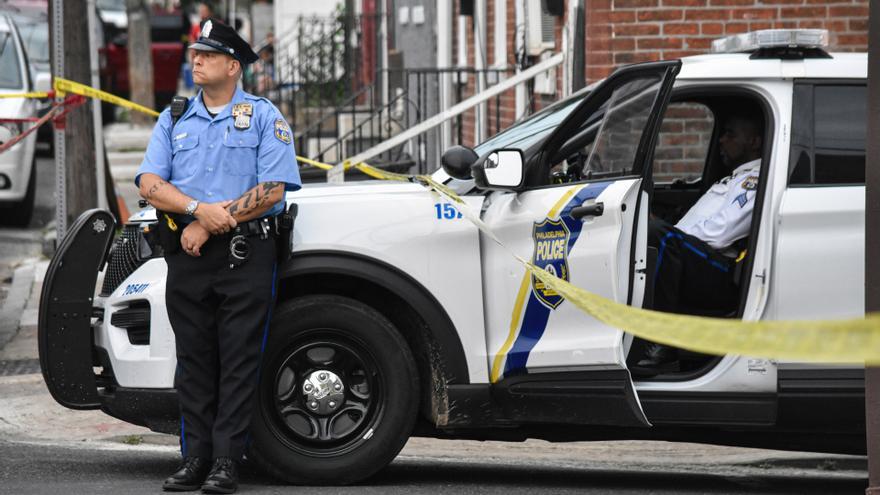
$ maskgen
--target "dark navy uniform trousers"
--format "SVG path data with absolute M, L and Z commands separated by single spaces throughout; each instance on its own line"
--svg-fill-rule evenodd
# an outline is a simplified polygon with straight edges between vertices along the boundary
M 276 254 L 275 239 L 271 234 L 266 240 L 256 236 L 247 237 L 251 247 L 250 258 L 242 265 L 231 269 L 228 259 L 230 234 L 211 236 L 201 250 L 201 257 L 192 257 L 182 251 L 166 256 L 168 268 L 166 302 L 169 318 L 175 334 L 178 365 L 175 378 L 175 385 L 181 404 L 181 449 L 183 456 L 199 456 L 208 458 L 229 457 L 240 460 L 245 451 L 257 384 L 261 356 L 274 302 Z
M 738 303 L 738 289 L 734 283 L 734 261 L 718 252 L 699 238 L 686 234 L 669 223 L 659 219 L 651 219 L 649 223 L 648 244 L 658 248 L 654 277 L 654 298 L 653 309 L 660 311 L 685 314 L 702 314 L 722 312 L 734 309 Z

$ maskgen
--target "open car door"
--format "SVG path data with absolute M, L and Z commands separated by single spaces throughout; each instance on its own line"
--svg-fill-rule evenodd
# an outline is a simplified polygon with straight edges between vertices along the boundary
M 505 156 L 518 152 L 522 178 L 518 185 L 508 184 L 489 196 L 483 218 L 507 247 L 542 268 L 585 289 L 622 303 L 641 306 L 645 283 L 647 212 L 646 170 L 680 61 L 641 64 L 620 69 L 594 90 L 535 151 L 524 157 L 521 149 L 491 153 L 478 165 L 498 178 Z M 599 322 L 532 277 L 505 249 L 486 238 L 482 244 L 490 375 L 495 396 L 506 408 L 511 421 L 649 426 L 636 395 L 626 363 L 626 341 L 624 331 Z

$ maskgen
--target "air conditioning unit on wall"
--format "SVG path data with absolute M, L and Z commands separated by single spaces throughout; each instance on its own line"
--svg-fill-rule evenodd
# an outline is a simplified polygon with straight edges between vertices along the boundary
M 556 3 L 563 3 L 556 0 L 527 0 L 526 5 L 527 28 L 528 33 L 526 43 L 527 53 L 531 56 L 537 56 L 544 52 L 555 48 L 555 26 L 557 14 L 562 14 L 562 9 L 558 9 Z
M 536 75 L 534 79 L 534 92 L 538 94 L 549 95 L 556 95 L 557 75 L 557 69 L 554 67 L 545 72 Z M 552 56 L 552 52 L 546 52 L 539 57 L 539 61 L 543 62 L 544 61 Z

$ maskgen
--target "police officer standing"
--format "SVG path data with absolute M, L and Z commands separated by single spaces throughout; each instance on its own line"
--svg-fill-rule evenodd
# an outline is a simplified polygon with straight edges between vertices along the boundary
M 178 365 L 174 382 L 180 401 L 180 439 L 183 461 L 179 469 L 164 482 L 163 489 L 173 491 L 202 490 L 207 493 L 233 493 L 237 488 L 237 464 L 245 452 L 261 357 L 275 295 L 277 215 L 284 211 L 284 191 L 300 189 L 300 179 L 289 127 L 274 104 L 237 88 L 244 67 L 259 58 L 232 28 L 212 18 L 202 23 L 200 38 L 190 48 L 194 81 L 202 90 L 182 108 L 174 104 L 160 115 L 135 181 L 142 196 L 157 209 L 168 269 L 166 299 L 169 318 L 175 334 Z

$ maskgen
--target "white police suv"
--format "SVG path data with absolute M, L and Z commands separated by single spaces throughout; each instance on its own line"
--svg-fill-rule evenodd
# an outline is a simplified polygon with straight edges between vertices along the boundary
M 710 356 L 681 351 L 673 369 L 638 375 L 630 369 L 645 354 L 646 343 L 589 317 L 529 275 L 510 253 L 485 236 L 449 202 L 417 184 L 376 181 L 309 187 L 286 197 L 298 206 L 291 260 L 279 270 L 277 301 L 262 362 L 248 459 L 275 476 L 296 483 L 348 483 L 367 478 L 392 460 L 410 436 L 504 440 L 656 439 L 848 453 L 865 452 L 862 367 L 775 361 L 736 355 Z M 864 189 L 867 60 L 864 54 L 827 53 L 821 48 L 827 32 L 770 30 L 719 41 L 714 54 L 631 66 L 509 128 L 471 150 L 453 148 L 433 177 L 458 191 L 509 249 L 579 286 L 624 304 L 651 307 L 657 251 L 645 241 L 649 214 L 675 222 L 713 183 L 730 173 L 722 167 L 718 138 L 727 117 L 746 108 L 764 129 L 763 150 L 750 233 L 736 250 L 738 295 L 701 315 L 749 320 L 824 319 L 864 315 Z M 165 310 L 166 266 L 154 237 L 155 219 L 151 209 L 134 215 L 114 240 L 115 223 L 108 213 L 96 210 L 83 214 L 59 247 L 45 278 L 39 321 L 40 358 L 47 386 L 57 401 L 73 409 L 101 409 L 109 415 L 162 432 L 178 433 L 174 337 Z

